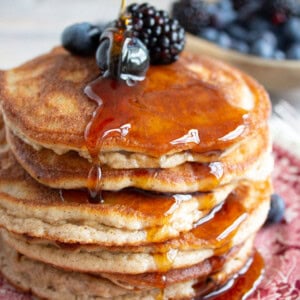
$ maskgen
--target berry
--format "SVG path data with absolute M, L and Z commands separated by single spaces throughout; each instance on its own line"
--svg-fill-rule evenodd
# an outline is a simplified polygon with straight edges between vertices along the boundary
M 283 199 L 280 195 L 276 194 L 272 194 L 271 197 L 271 203 L 270 210 L 269 210 L 267 218 L 266 223 L 267 224 L 279 223 L 283 218 L 285 209 L 285 204 Z
M 97 64 L 101 70 L 104 77 L 110 77 L 125 80 L 128 82 L 139 80 L 143 80 L 148 69 L 149 65 L 149 55 L 146 47 L 137 37 L 133 36 L 132 32 L 127 31 L 112 27 L 114 28 L 107 28 L 102 34 L 99 46 L 96 53 Z
M 247 20 L 252 16 L 253 16 L 261 9 L 262 5 L 262 1 L 244 0 L 232 0 L 234 9 L 238 11 L 238 19 L 241 20 Z
M 231 6 L 222 8 L 222 6 L 220 6 L 220 8 L 215 11 L 215 12 L 211 14 L 211 24 L 216 27 L 219 28 L 224 28 L 229 24 L 233 22 L 236 18 L 236 13 L 232 8 Z M 218 8 L 218 4 L 222 4 L 224 2 L 222 1 L 216 5 Z
M 290 16 L 295 14 L 298 8 L 298 5 L 297 0 L 266 0 L 264 4 L 263 10 L 264 12 L 270 19 L 274 24 L 278 24 L 285 23 Z
M 239 52 L 244 53 L 248 53 L 249 51 L 249 46 L 246 42 L 238 40 L 233 40 L 231 47 L 233 49 Z
M 262 39 L 266 41 L 268 43 L 274 48 L 276 48 L 276 47 L 278 43 L 277 37 L 276 36 L 273 32 L 269 31 L 266 31 L 262 33 L 261 38 Z
M 260 16 L 255 16 L 253 17 L 244 24 L 246 25 L 248 29 L 252 30 L 261 31 L 271 30 L 272 24 L 267 20 L 264 18 Z
M 286 54 L 288 59 L 300 60 L 300 43 L 295 43 L 294 45 L 293 43 L 287 51 Z
M 230 37 L 227 33 L 223 32 L 221 32 L 218 37 L 216 41 L 218 45 L 224 48 L 230 48 L 232 43 L 232 41 Z
M 270 58 L 273 56 L 274 52 L 274 47 L 270 44 L 265 39 L 261 38 L 254 42 L 251 48 L 251 53 L 258 56 L 265 58 Z
M 183 28 L 177 20 L 170 18 L 168 14 L 164 11 L 158 11 L 152 6 L 146 3 L 140 5 L 134 4 L 128 6 L 127 11 L 132 17 L 132 24 L 134 35 L 140 39 L 148 48 L 150 57 L 151 64 L 168 64 L 177 60 L 180 53 L 183 50 L 185 42 L 185 33 Z
M 247 6 L 253 2 L 253 0 L 232 0 L 233 6 L 235 10 L 239 10 L 245 7 L 246 6 Z
M 283 31 L 285 35 L 290 41 L 295 42 L 300 42 L 300 18 L 292 17 L 284 26 L 284 27 Z
M 241 26 L 237 24 L 231 24 L 227 29 L 228 34 L 234 38 L 241 40 L 246 40 L 247 36 L 247 30 Z
M 198 32 L 201 27 L 209 26 L 210 22 L 211 10 L 215 9 L 214 5 L 202 0 L 179 0 L 173 4 L 172 10 L 172 14 L 188 32 L 195 34 L 199 33 Z
M 210 27 L 206 27 L 208 28 L 204 28 L 198 35 L 203 38 L 212 42 L 218 41 L 217 40 L 219 35 L 219 31 L 217 29 Z
M 231 0 L 224 0 L 217 2 L 217 4 L 216 4 L 219 9 L 225 11 L 231 10 L 233 9 L 233 5 Z
M 81 55 L 86 56 L 94 54 L 96 50 L 98 45 L 101 32 L 100 28 L 96 26 L 91 25 L 90 23 L 85 22 L 83 23 L 79 23 L 72 25 L 68 27 L 63 31 L 61 39 L 63 47 L 72 53 L 77 55 Z
M 101 42 L 100 42 L 96 52 L 96 60 L 99 67 L 102 73 L 105 73 L 108 69 L 110 56 L 109 52 L 109 48 L 111 44 L 111 42 L 109 38 L 104 38 L 106 39 L 102 39 Z
M 277 60 L 284 60 L 286 57 L 285 53 L 281 50 L 279 50 L 277 49 L 274 53 L 274 54 L 273 58 Z
M 145 45 L 136 37 L 126 39 L 122 51 L 122 58 L 121 77 L 124 81 L 129 79 L 134 80 L 141 80 L 138 78 L 144 78 L 148 69 L 150 61 L 149 60 L 149 54 L 147 49 Z

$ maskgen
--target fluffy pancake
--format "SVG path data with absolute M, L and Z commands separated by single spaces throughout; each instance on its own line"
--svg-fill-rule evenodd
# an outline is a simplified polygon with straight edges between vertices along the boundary
M 106 199 L 104 203 L 90 203 L 88 193 L 84 191 L 68 191 L 56 190 L 43 186 L 30 177 L 19 165 L 11 153 L 8 151 L 0 153 L 0 208 L 1 212 L 0 221 L 1 225 L 11 230 L 41 237 L 46 236 L 65 242 L 75 242 L 89 243 L 94 242 L 122 244 L 127 243 L 132 244 L 144 241 L 151 236 L 151 241 L 159 241 L 177 235 L 182 231 L 190 230 L 196 221 L 205 216 L 215 206 L 222 202 L 233 189 L 235 185 L 228 185 L 207 193 L 181 194 L 167 195 L 135 190 L 125 190 L 117 192 L 104 192 L 102 196 Z
M 188 267 L 202 262 L 218 253 L 224 255 L 230 248 L 241 244 L 257 231 L 265 221 L 269 208 L 270 183 L 266 182 L 254 185 L 250 183 L 239 186 L 226 200 L 222 207 L 216 212 L 212 213 L 207 220 L 200 220 L 201 224 L 196 226 L 192 230 L 182 234 L 177 238 L 159 243 L 154 243 L 149 239 L 143 242 L 150 244 L 140 247 L 118 247 L 114 244 L 108 248 L 101 247 L 101 243 L 96 246 L 65 245 L 57 246 L 56 242 L 29 238 L 11 234 L 3 233 L 4 239 L 19 252 L 29 257 L 57 266 L 76 271 L 97 273 L 102 272 L 114 273 L 137 274 L 148 272 L 160 272 L 178 268 Z
M 99 76 L 94 59 L 78 57 L 58 48 L 15 69 L 0 73 L 0 105 L 5 123 L 9 150 L 3 141 L 0 145 L 0 224 L 0 267 L 4 275 L 16 285 L 41 297 L 56 299 L 186 299 L 209 293 L 223 285 L 246 264 L 253 253 L 253 242 L 256 233 L 265 221 L 269 209 L 271 186 L 269 177 L 272 166 L 269 132 L 267 122 L 270 106 L 267 95 L 263 88 L 249 77 L 230 67 L 203 57 L 197 57 L 186 53 L 174 64 L 150 67 L 145 80 L 135 85 Z M 101 191 L 101 197 L 91 198 L 88 191 Z
M 126 285 L 121 278 L 108 280 L 104 278 L 76 272 L 70 272 L 55 268 L 40 262 L 32 260 L 20 254 L 10 247 L 3 241 L 1 241 L 0 254 L 0 267 L 4 276 L 11 282 L 23 290 L 30 292 L 42 298 L 57 300 L 64 299 L 96 299 L 101 300 L 108 299 L 120 300 L 131 299 L 138 300 L 143 299 L 156 300 L 159 295 L 163 296 L 163 299 L 184 299 L 196 296 L 196 292 L 200 294 L 201 290 L 195 291 L 193 287 L 198 283 L 198 278 L 179 283 L 170 285 L 163 290 L 150 288 L 143 288 L 138 285 Z M 243 267 L 252 253 L 252 239 L 249 239 L 247 243 L 232 257 L 226 262 L 222 270 L 210 276 L 207 281 L 213 283 L 210 289 L 214 289 L 223 284 Z
M 267 95 L 262 87 L 250 78 L 233 68 L 209 59 L 188 54 L 183 54 L 178 62 L 165 66 L 151 66 L 144 81 L 137 88 L 139 92 L 132 88 L 131 92 L 140 96 L 132 100 L 117 91 L 114 94 L 116 105 L 108 101 L 104 106 L 107 115 L 113 114 L 117 119 L 116 128 L 120 128 L 125 124 L 130 124 L 130 130 L 126 133 L 126 137 L 114 135 L 106 138 L 101 148 L 101 152 L 116 152 L 141 153 L 154 157 L 187 151 L 199 153 L 215 150 L 222 150 L 251 134 L 259 127 L 265 126 L 270 106 Z M 72 55 L 59 48 L 35 59 L 19 67 L 0 74 L 0 99 L 6 125 L 19 137 L 36 148 L 49 148 L 60 154 L 72 150 L 76 151 L 84 157 L 90 157 L 84 137 L 84 132 L 97 106 L 95 102 L 88 99 L 83 92 L 86 85 L 98 76 L 99 72 L 93 58 L 85 58 Z M 124 100 L 127 107 L 118 106 Z M 171 105 L 175 100 L 177 105 Z
M 128 187 L 134 187 L 146 190 L 175 193 L 182 193 L 202 191 L 209 191 L 220 185 L 224 185 L 242 178 L 261 180 L 265 179 L 270 173 L 272 169 L 272 160 L 270 156 L 270 142 L 269 133 L 267 128 L 262 128 L 259 132 L 244 142 L 239 144 L 232 152 L 224 156 L 220 156 L 217 161 L 205 164 L 195 163 L 186 163 L 174 168 L 160 169 L 112 169 L 106 166 L 102 166 L 102 175 L 101 182 L 103 190 L 118 190 Z M 89 162 L 81 157 L 75 152 L 71 152 L 61 155 L 57 155 L 53 151 L 45 149 L 38 151 L 36 150 L 8 131 L 7 136 L 8 142 L 13 152 L 20 163 L 30 175 L 43 184 L 56 188 L 70 189 L 71 188 L 84 188 L 88 187 L 88 175 L 92 166 Z
M 109 245 L 137 244 L 162 241 L 172 237 L 178 236 L 180 232 L 190 230 L 195 222 L 206 215 L 211 209 L 223 201 L 236 185 L 232 184 L 220 187 L 211 192 L 203 193 L 165 195 L 143 192 L 135 190 L 125 190 L 117 192 L 105 192 L 103 196 L 107 201 L 103 204 L 93 204 L 89 202 L 84 191 L 67 191 L 50 189 L 36 182 L 23 170 L 10 153 L 3 150 L 1 154 L 0 185 L 0 205 L 2 213 L 0 219 L 1 225 L 13 231 L 38 237 L 45 237 L 65 243 L 99 243 Z M 156 207 L 155 211 L 151 207 Z

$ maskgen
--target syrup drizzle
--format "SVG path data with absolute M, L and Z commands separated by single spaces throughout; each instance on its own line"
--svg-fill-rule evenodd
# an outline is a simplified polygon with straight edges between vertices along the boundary
M 195 228 L 191 230 L 187 236 L 191 239 L 197 243 L 197 241 L 207 243 L 209 247 L 213 247 L 215 255 L 220 255 L 228 251 L 232 247 L 231 242 L 232 239 L 235 235 L 238 230 L 239 226 L 245 221 L 249 213 L 245 207 L 240 203 L 240 198 L 235 196 L 233 192 L 226 200 L 226 201 L 213 209 L 206 217 L 195 224 Z
M 88 188 L 93 199 L 100 193 L 101 189 L 102 173 L 101 168 L 100 155 L 101 149 L 106 139 L 117 137 L 122 138 L 126 137 L 130 130 L 132 124 L 128 123 L 119 124 L 118 100 L 121 95 L 129 95 L 133 97 L 136 90 L 126 84 L 126 82 L 108 78 L 100 77 L 95 81 L 87 85 L 84 91 L 87 96 L 92 100 L 96 102 L 98 106 L 93 115 L 91 120 L 85 130 L 85 139 L 87 148 L 92 159 L 93 165 L 89 173 L 88 180 Z
M 106 124 L 107 129 L 119 128 L 125 124 L 130 124 L 130 132 L 125 139 L 115 137 L 116 144 L 121 148 L 130 148 L 134 151 L 148 154 L 157 157 L 161 156 L 172 151 L 194 150 L 196 152 L 200 152 L 212 150 L 210 145 L 222 150 L 243 134 L 246 122 L 243 117 L 246 111 L 240 108 L 232 106 L 220 92 L 217 88 L 208 85 L 195 76 L 183 65 L 186 61 L 178 62 L 165 66 L 151 66 L 144 81 L 129 87 L 125 82 L 112 80 L 108 78 L 100 78 L 87 86 L 85 90 L 87 96 L 105 108 L 102 113 L 94 116 L 93 121 L 100 122 L 96 119 L 107 120 L 109 115 L 113 118 L 116 126 L 109 128 L 112 124 Z M 95 138 L 101 139 L 102 135 L 95 133 Z
M 183 93 L 181 92 L 182 82 L 185 82 L 184 77 L 174 67 L 165 68 L 166 74 L 162 78 L 158 68 L 152 67 L 152 77 L 157 79 L 147 85 L 143 83 L 133 86 L 128 82 L 120 81 L 103 76 L 86 86 L 84 92 L 89 98 L 97 103 L 97 107 L 85 131 L 86 146 L 90 154 L 93 164 L 88 176 L 88 188 L 93 202 L 99 202 L 105 204 L 102 194 L 102 175 L 100 154 L 105 145 L 109 145 L 109 141 L 116 139 L 120 145 L 129 145 L 138 149 L 138 145 L 146 145 L 149 149 L 149 143 L 154 144 L 151 152 L 157 156 L 164 154 L 175 148 L 184 150 L 187 144 L 194 144 L 196 150 L 200 150 L 202 139 L 207 144 L 211 141 L 225 142 L 234 140 L 240 136 L 244 130 L 243 117 L 246 111 L 231 106 L 216 90 L 209 86 L 205 85 L 202 81 L 191 78 Z M 223 242 L 233 236 L 245 216 L 245 212 L 238 209 L 233 212 L 236 219 L 230 225 L 226 222 L 227 229 L 216 236 L 217 228 L 217 223 L 206 221 L 199 224 L 193 232 L 195 238 L 205 239 L 208 231 L 210 240 L 214 235 L 216 246 L 220 247 Z M 159 280 L 165 284 L 166 278 L 163 274 L 171 269 L 177 254 L 177 250 L 172 248 L 164 252 L 152 255 L 161 274 Z M 121 30 L 115 34 L 114 38 L 119 39 L 119 43 L 114 43 L 111 50 L 113 55 L 118 55 L 122 52 L 120 40 L 124 40 L 125 31 Z M 221 109 L 223 113 L 222 120 L 230 119 L 232 122 L 224 122 L 226 125 L 211 133 L 209 125 L 215 122 Z M 208 166 L 213 176 L 217 179 L 221 178 L 223 174 L 223 169 L 221 164 L 217 162 Z M 158 235 L 164 235 L 163 229 L 159 232 L 152 229 L 147 231 L 147 238 L 150 242 L 156 239 Z M 124 14 L 126 1 L 122 0 L 121 11 L 121 17 L 126 25 L 128 20 Z M 120 71 L 120 64 L 109 66 L 109 71 L 113 74 Z M 199 107 L 195 106 L 195 94 L 201 99 Z M 162 288 L 156 299 L 164 299 L 164 292 Z M 214 211 L 211 215 L 211 219 L 216 220 L 218 213 Z M 214 111 L 211 107 L 212 101 L 216 107 L 220 107 L 219 111 Z M 176 111 L 170 105 L 174 100 L 177 105 Z M 207 112 L 203 119 L 203 114 L 196 118 L 201 110 Z M 159 90 L 159 85 L 169 87 L 164 90 Z M 167 216 L 163 222 L 168 222 L 169 218 Z M 199 123 L 199 119 L 207 123 Z M 188 120 L 193 121 L 186 125 Z
M 120 16 L 123 16 L 125 12 L 126 4 L 126 0 L 122 0 L 121 5 L 120 12 Z
M 173 66 L 165 66 L 163 78 L 158 67 L 152 66 L 149 70 L 146 79 L 132 87 L 122 80 L 118 81 L 110 78 L 101 77 L 86 86 L 85 93 L 90 99 L 96 102 L 98 106 L 85 131 L 85 141 L 94 165 L 93 175 L 89 180 L 89 187 L 93 195 L 93 190 L 101 190 L 101 174 L 99 156 L 102 149 L 111 144 L 126 148 L 130 147 L 134 151 L 140 152 L 145 146 L 155 156 L 159 156 L 174 150 L 178 151 L 191 148 L 197 149 L 202 147 L 202 142 L 207 145 L 237 128 L 243 121 L 244 110 L 233 107 L 221 96 L 217 90 L 207 86 L 198 79 L 192 78 L 182 93 L 182 84 L 186 77 Z M 210 107 L 212 102 L 223 111 L 223 119 L 234 119 L 225 126 L 219 126 L 217 130 L 207 130 L 219 117 L 219 108 L 215 110 Z M 219 179 L 223 173 L 222 164 L 215 162 L 207 167 L 212 175 Z M 208 110 L 207 116 L 203 115 L 202 110 Z M 229 142 L 219 140 L 219 144 Z M 175 101 L 177 105 L 169 105 Z M 157 88 L 162 84 L 162 89 Z M 98 177 L 98 183 L 94 181 Z M 204 119 L 206 124 L 202 124 Z
M 199 300 L 203 299 L 206 300 L 244 300 L 248 298 L 255 290 L 261 281 L 263 276 L 264 270 L 264 261 L 260 254 L 255 250 L 253 255 L 238 274 L 232 278 L 223 286 L 217 290 L 210 293 L 203 297 L 198 299 Z

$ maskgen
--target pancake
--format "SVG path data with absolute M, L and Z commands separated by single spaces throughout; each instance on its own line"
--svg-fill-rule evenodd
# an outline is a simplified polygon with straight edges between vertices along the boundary
M 37 183 L 22 169 L 9 152 L 3 152 L 1 156 L 0 183 L 0 205 L 2 213 L 0 220 L 1 225 L 12 231 L 23 234 L 27 234 L 33 237 L 47 238 L 64 243 L 99 243 L 103 245 L 130 245 L 162 241 L 177 236 L 182 232 L 190 230 L 198 220 L 202 218 L 225 199 L 230 192 L 235 188 L 236 184 L 219 187 L 213 191 L 205 193 L 181 194 L 169 195 L 153 193 L 148 193 L 136 190 L 124 190 L 117 192 L 107 192 L 103 194 L 105 200 L 104 204 L 90 203 L 85 191 L 72 191 L 54 190 Z
M 180 195 L 176 198 L 164 195 L 148 195 L 153 202 L 147 204 L 138 200 L 142 197 L 146 202 L 147 194 L 136 191 L 129 192 L 123 191 L 116 193 L 107 193 L 107 202 L 111 194 L 111 202 L 97 205 L 89 202 L 84 198 L 78 198 L 78 192 L 70 192 L 69 197 L 61 198 L 65 191 L 52 190 L 37 183 L 17 164 L 10 152 L 1 154 L 0 185 L 1 225 L 12 231 L 38 237 L 44 237 L 66 243 L 96 243 L 109 244 L 113 243 L 121 245 L 127 244 L 144 243 L 150 240 L 155 242 L 165 240 L 171 237 L 178 236 L 181 231 L 186 231 L 192 228 L 194 223 L 209 212 L 213 207 L 225 199 L 228 194 L 233 188 L 232 186 L 222 187 L 213 192 L 189 195 L 181 194 L 181 199 L 190 199 L 187 201 L 180 201 Z M 130 203 L 123 198 L 128 193 L 132 195 Z M 158 210 L 152 209 L 154 203 Z
M 148 239 L 155 241 L 160 241 L 173 236 L 178 236 L 180 232 L 190 230 L 195 222 L 209 213 L 214 207 L 222 202 L 236 185 L 228 185 L 207 193 L 181 194 L 168 195 L 135 190 L 124 190 L 117 192 L 104 192 L 102 196 L 106 199 L 104 203 L 91 203 L 87 191 L 71 191 L 56 190 L 43 186 L 30 177 L 19 165 L 10 151 L 0 153 L 0 225 L 13 231 L 41 237 L 45 236 L 62 242 L 85 243 L 99 242 L 109 244 L 129 244 L 140 243 Z
M 269 182 L 254 185 L 245 183 L 231 193 L 219 211 L 213 212 L 207 219 L 203 220 L 190 231 L 183 233 L 177 238 L 159 243 L 154 243 L 149 238 L 143 242 L 151 245 L 130 247 L 116 246 L 102 249 L 101 244 L 88 246 L 78 245 L 57 245 L 57 240 L 49 241 L 24 237 L 4 232 L 3 237 L 5 241 L 19 252 L 31 258 L 70 270 L 98 273 L 105 272 L 112 273 L 139 274 L 147 272 L 158 272 L 187 267 L 200 263 L 216 254 L 224 254 L 231 248 L 243 243 L 251 236 L 258 231 L 265 221 L 269 208 L 269 199 L 270 187 Z M 116 238 L 120 237 L 116 233 Z
M 141 153 L 151 157 L 159 157 L 187 151 L 201 153 L 226 149 L 266 125 L 270 106 L 267 94 L 260 85 L 236 69 L 204 57 L 195 56 L 186 53 L 175 63 L 164 66 L 151 66 L 144 81 L 135 87 L 121 86 L 119 90 L 104 87 L 103 92 L 110 100 L 103 99 L 103 118 L 119 115 L 117 119 L 105 128 L 104 137 L 100 153 Z M 60 154 L 73 150 L 83 156 L 91 159 L 91 152 L 84 133 L 97 107 L 95 101 L 91 101 L 83 92 L 88 83 L 97 78 L 99 74 L 94 58 L 85 58 L 72 55 L 61 48 L 56 48 L 51 52 L 35 59 L 19 67 L 0 74 L 0 99 L 6 125 L 21 139 L 37 149 L 48 148 Z M 123 133 L 110 135 L 111 131 Z M 177 105 L 171 105 L 175 101 Z
M 103 299 L 126 300 L 151 299 L 156 300 L 159 295 L 164 299 L 188 299 L 203 293 L 203 288 L 195 290 L 194 286 L 203 281 L 203 278 L 198 278 L 175 284 L 171 284 L 163 289 L 141 287 L 138 285 L 129 285 L 122 282 L 122 278 L 109 280 L 102 277 L 94 276 L 85 273 L 71 272 L 49 266 L 41 262 L 35 261 L 17 252 L 3 241 L 1 241 L 0 254 L 0 267 L 4 276 L 15 285 L 24 291 L 30 292 L 42 298 L 55 300 L 66 299 L 95 299 L 99 300 Z M 244 267 L 247 261 L 252 254 L 252 240 L 250 239 L 235 255 L 226 261 L 221 271 L 208 277 L 204 282 L 209 282 L 210 287 L 204 291 L 206 292 L 220 287 L 224 284 L 235 274 Z
M 150 66 L 145 80 L 135 84 L 100 76 L 94 59 L 74 56 L 60 48 L 56 49 L 17 68 L 0 73 L 0 107 L 3 114 L 7 141 L 0 135 L 0 268 L 5 277 L 21 288 L 38 296 L 53 299 L 188 299 L 209 294 L 247 270 L 255 256 L 253 246 L 255 235 L 265 221 L 269 210 L 271 189 L 270 176 L 273 164 L 268 123 L 270 104 L 268 96 L 262 87 L 248 76 L 233 68 L 207 58 L 184 53 L 173 65 Z M 250 281 L 254 284 L 261 274 L 256 272 Z
M 102 190 L 118 190 L 129 187 L 134 187 L 146 190 L 170 193 L 186 193 L 202 191 L 209 191 L 221 185 L 229 184 L 230 182 L 242 179 L 264 180 L 270 173 L 272 169 L 273 161 L 270 155 L 270 143 L 269 132 L 267 128 L 263 128 L 253 136 L 241 144 L 225 156 L 220 156 L 218 160 L 207 164 L 193 163 L 186 163 L 173 168 L 159 169 L 112 169 L 106 166 L 101 167 L 102 173 L 101 183 L 102 185 Z M 7 136 L 8 142 L 12 150 L 19 162 L 32 177 L 43 184 L 55 188 L 69 189 L 74 188 L 85 188 L 89 186 L 89 175 L 92 165 L 86 160 L 81 157 L 75 152 L 69 152 L 63 155 L 57 155 L 53 151 L 44 149 L 39 151 L 36 150 L 8 131 Z

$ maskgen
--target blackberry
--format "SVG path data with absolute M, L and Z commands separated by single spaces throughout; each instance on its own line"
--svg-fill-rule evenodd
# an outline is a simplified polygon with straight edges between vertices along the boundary
M 132 19 L 132 28 L 134 35 L 140 39 L 146 46 L 149 52 L 151 64 L 168 64 L 177 60 L 179 53 L 183 50 L 185 42 L 185 32 L 177 20 L 170 18 L 167 12 L 155 9 L 155 8 L 147 3 L 139 4 L 134 3 L 127 7 L 127 13 L 131 15 Z
M 199 28 L 202 28 L 211 25 L 211 9 L 215 9 L 215 5 L 212 4 L 205 1 L 193 0 L 179 0 L 173 4 L 172 10 L 172 14 L 187 31 L 194 34 L 199 34 Z
M 297 0 L 265 0 L 263 8 L 264 14 L 268 16 L 272 21 L 274 24 L 278 24 L 285 23 L 290 16 L 293 15 L 297 14 L 298 10 L 298 4 Z

